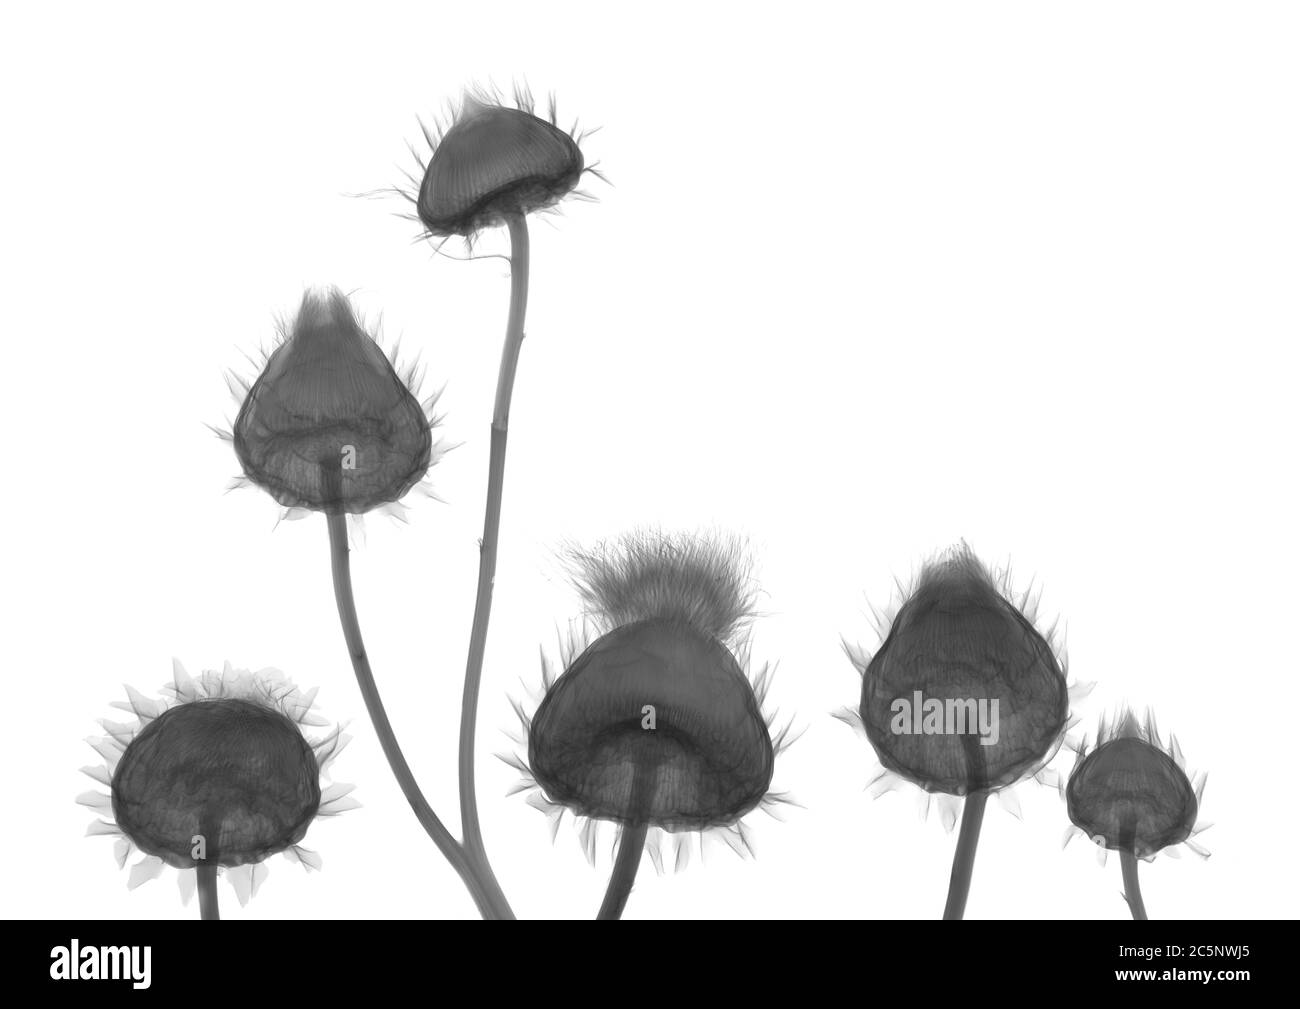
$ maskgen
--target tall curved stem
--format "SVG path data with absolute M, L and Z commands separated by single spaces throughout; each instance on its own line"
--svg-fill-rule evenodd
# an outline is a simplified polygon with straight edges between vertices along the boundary
M 485 877 L 495 883 L 483 842 L 477 807 L 475 783 L 475 743 L 478 700 L 485 656 L 496 567 L 503 493 L 509 412 L 519 354 L 523 339 L 528 290 L 529 264 L 529 238 L 525 217 L 516 213 L 507 219 L 511 245 L 511 293 L 506 333 L 502 353 L 491 430 L 489 476 L 483 535 L 480 541 L 480 565 L 462 701 L 459 760 L 459 786 L 462 823 L 465 847 Z

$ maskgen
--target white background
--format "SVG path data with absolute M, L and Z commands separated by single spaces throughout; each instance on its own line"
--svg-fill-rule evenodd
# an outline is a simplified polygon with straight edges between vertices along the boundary
M 637 10 L 606 4 L 420 4 L 22 7 L 9 12 L 3 42 L 4 510 L 5 916 L 191 917 L 169 879 L 128 892 L 104 838 L 84 838 L 85 742 L 126 682 L 150 691 L 168 680 L 172 655 L 191 667 L 279 666 L 357 736 L 336 767 L 366 805 L 309 833 L 326 866 L 312 876 L 277 859 L 263 891 L 242 911 L 223 887 L 228 917 L 474 917 L 474 908 L 404 805 L 369 728 L 336 623 L 323 519 L 276 525 L 276 505 L 253 489 L 224 494 L 237 462 L 205 427 L 234 415 L 221 375 L 267 344 L 308 285 L 337 284 L 427 365 L 458 448 L 431 475 L 444 504 L 416 498 L 408 526 L 373 518 L 353 564 L 366 641 L 401 739 L 435 806 L 455 824 L 455 739 L 484 493 L 488 424 L 509 286 L 503 261 L 454 262 L 417 243 L 401 200 L 349 198 L 398 183 L 419 128 L 468 82 L 524 80 L 599 131 L 585 145 L 614 183 L 556 217 L 533 220 L 533 293 L 514 403 L 501 558 L 480 718 L 480 808 L 497 872 L 520 917 L 591 917 L 605 885 L 566 826 L 553 844 L 544 817 L 507 792 L 515 773 L 494 758 L 513 719 L 507 698 L 537 683 L 539 650 L 578 609 L 552 558 L 562 539 L 589 541 L 644 523 L 732 528 L 753 540 L 765 593 L 753 653 L 780 663 L 771 700 L 807 731 L 779 763 L 777 783 L 803 803 L 783 824 L 757 816 L 753 861 L 719 850 L 705 865 L 657 878 L 645 862 L 628 917 L 938 917 L 955 840 L 901 793 L 870 800 L 871 747 L 830 716 L 859 690 L 839 637 L 871 642 L 867 610 L 931 553 L 958 540 L 1044 586 L 1044 610 L 1065 620 L 1072 673 L 1097 683 L 1080 728 L 1121 702 L 1151 707 L 1209 779 L 1203 810 L 1211 856 L 1142 867 L 1153 917 L 1278 917 L 1294 913 L 1297 743 L 1295 390 L 1300 252 L 1300 13 L 1284 3 L 658 4 Z M 1059 848 L 1066 813 L 1054 790 L 1025 785 L 1022 823 L 990 806 L 968 906 L 970 918 L 1124 918 L 1117 862 L 1100 869 L 1086 842 Z

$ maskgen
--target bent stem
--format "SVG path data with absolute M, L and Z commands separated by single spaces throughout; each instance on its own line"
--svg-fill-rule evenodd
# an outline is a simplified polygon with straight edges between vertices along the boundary
M 958 842 L 951 871 L 949 889 L 943 920 L 962 920 L 969 892 L 980 831 L 989 793 L 981 788 L 973 787 L 965 799 Z M 966 752 L 971 786 L 982 786 L 986 779 L 985 763 L 978 735 L 968 734 L 961 738 Z
M 649 824 L 639 823 L 621 827 L 618 853 L 604 899 L 597 916 L 597 920 L 620 920 L 635 880 L 643 852 Z
M 362 638 L 352 588 L 345 513 L 339 511 L 327 512 L 334 589 L 341 624 L 359 686 L 373 725 L 391 769 L 418 820 L 466 885 L 481 915 L 487 919 L 511 919 L 514 915 L 491 874 L 483 877 L 466 851 L 447 830 L 423 795 L 398 743 L 377 688 Z
M 523 339 L 528 290 L 529 260 L 529 238 L 525 216 L 516 213 L 506 218 L 511 244 L 511 292 L 506 335 L 502 353 L 491 429 L 489 477 L 483 534 L 480 544 L 480 565 L 462 701 L 459 756 L 459 785 L 461 816 L 466 848 L 484 878 L 496 885 L 483 842 L 476 801 L 474 756 L 478 699 L 484 663 L 497 558 L 503 492 L 509 412 L 519 354 Z
M 196 865 L 195 869 L 197 876 L 197 887 L 199 899 L 200 920 L 220 920 L 217 887 L 217 866 L 215 861 L 206 860 Z

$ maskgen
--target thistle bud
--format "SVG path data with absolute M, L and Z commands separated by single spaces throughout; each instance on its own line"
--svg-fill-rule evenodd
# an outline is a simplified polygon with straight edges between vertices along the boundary
M 557 125 L 553 101 L 548 119 L 535 114 L 531 94 L 519 88 L 516 92 L 516 108 L 505 105 L 493 93 L 468 92 L 441 135 L 425 134 L 432 149 L 415 197 L 417 215 L 431 237 L 470 236 L 483 229 L 501 224 L 510 216 L 522 216 L 554 206 L 575 190 L 584 172 L 595 169 L 586 167 L 576 127 L 568 133 Z
M 397 502 L 426 475 L 435 457 L 433 400 L 421 403 L 413 392 L 414 372 L 401 376 L 375 340 L 359 324 L 346 297 L 336 289 L 324 294 L 310 292 L 305 295 L 297 316 L 246 391 L 230 437 L 246 478 L 287 508 L 358 514 Z

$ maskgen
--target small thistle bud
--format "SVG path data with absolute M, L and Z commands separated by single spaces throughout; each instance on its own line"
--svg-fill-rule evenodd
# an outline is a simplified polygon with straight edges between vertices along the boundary
M 1070 820 L 1087 836 L 1105 848 L 1148 859 L 1167 847 L 1185 842 L 1193 835 L 1199 807 L 1197 791 L 1172 750 L 1164 751 L 1152 723 L 1142 726 L 1131 711 L 1125 711 L 1114 726 L 1103 726 L 1095 748 L 1082 754 L 1069 778 L 1065 791 Z
M 415 198 L 417 215 L 430 236 L 445 237 L 456 235 L 468 238 L 480 230 L 503 223 L 510 216 L 522 216 L 554 206 L 575 190 L 586 168 L 579 143 L 583 135 L 561 129 L 555 121 L 555 107 L 552 101 L 549 120 L 535 115 L 531 94 L 517 89 L 515 108 L 504 105 L 497 96 L 484 91 L 468 92 L 442 135 L 426 134 L 432 150 Z
M 1103 864 L 1109 851 L 1119 852 L 1125 899 L 1134 920 L 1148 919 L 1139 879 L 1139 860 L 1152 861 L 1160 851 L 1182 845 L 1206 858 L 1209 854 L 1191 839 L 1207 826 L 1196 824 L 1205 778 L 1203 774 L 1189 780 L 1181 750 L 1172 736 L 1167 750 L 1161 741 L 1150 713 L 1141 725 L 1131 710 L 1126 710 L 1111 722 L 1102 721 L 1094 747 L 1079 746 L 1077 762 L 1063 790 L 1071 823 L 1064 842 L 1081 833 L 1097 844 Z
M 346 297 L 336 289 L 324 294 L 307 292 L 296 318 L 254 382 L 248 386 L 230 436 L 247 480 L 262 488 L 286 508 L 357 514 L 395 503 L 424 477 L 435 457 L 431 399 L 422 405 L 408 386 L 414 381 L 413 372 L 401 377 L 383 351 L 358 322 Z

